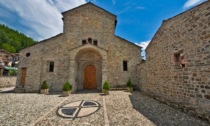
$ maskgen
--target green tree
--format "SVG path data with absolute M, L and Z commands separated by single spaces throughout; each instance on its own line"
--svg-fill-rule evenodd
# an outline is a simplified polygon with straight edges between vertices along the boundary
M 16 51 L 16 49 L 12 46 L 6 43 L 4 43 L 0 45 L 0 48 L 12 53 L 15 53 Z
M 0 25 L 0 49 L 3 49 L 13 53 L 14 52 L 18 52 L 22 49 L 32 45 L 36 43 L 33 39 L 28 37 L 21 33 L 12 29 L 11 29 L 4 25 Z

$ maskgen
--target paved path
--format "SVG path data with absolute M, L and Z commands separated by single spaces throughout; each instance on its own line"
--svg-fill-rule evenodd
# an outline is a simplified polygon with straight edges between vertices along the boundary
M 109 96 L 104 96 L 100 93 L 95 92 L 89 92 L 73 94 L 68 97 L 59 97 L 59 95 L 52 95 L 30 94 L 0 93 L 0 126 L 27 126 L 31 125 L 40 126 L 106 126 L 156 126 L 154 125 L 161 126 L 206 126 L 210 125 L 210 124 L 206 122 L 193 117 L 179 111 L 146 96 L 139 92 L 135 92 L 131 93 L 122 91 L 111 91 Z M 100 104 L 100 109 L 93 114 L 85 117 L 72 119 L 73 118 L 63 118 L 57 115 L 58 108 L 70 103 L 73 103 L 77 101 L 82 101 L 84 100 L 90 100 L 95 101 Z

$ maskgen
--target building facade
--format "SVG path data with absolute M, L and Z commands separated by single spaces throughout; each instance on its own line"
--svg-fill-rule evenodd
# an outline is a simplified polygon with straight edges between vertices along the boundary
M 1 49 L 0 50 L 0 76 L 9 76 L 9 70 L 5 69 L 5 67 L 16 67 L 16 69 L 18 65 L 19 55 L 18 53 L 11 53 L 5 50 Z
M 91 3 L 86 4 L 63 13 L 64 32 L 54 37 L 50 38 L 30 47 L 24 49 L 20 51 L 20 55 L 19 70 L 17 80 L 17 87 L 24 87 L 27 92 L 39 92 L 41 84 L 45 80 L 49 83 L 51 91 L 62 91 L 62 87 L 65 82 L 68 81 L 73 85 L 73 92 L 78 90 L 89 89 L 97 90 L 102 88 L 102 84 L 106 81 L 110 82 L 111 87 L 116 87 L 125 86 L 130 77 L 132 81 L 136 86 L 138 83 L 137 71 L 136 66 L 141 62 L 141 47 L 138 46 L 114 34 L 117 22 L 116 20 L 116 16 L 103 9 L 98 7 Z
M 185 12 L 165 21 L 164 20 L 162 25 L 153 38 L 146 50 L 147 59 L 145 63 L 141 63 L 139 66 L 139 81 L 141 90 L 161 101 L 171 105 L 175 107 L 181 108 L 182 110 L 194 115 L 210 120 L 210 1 L 206 1 L 200 5 Z

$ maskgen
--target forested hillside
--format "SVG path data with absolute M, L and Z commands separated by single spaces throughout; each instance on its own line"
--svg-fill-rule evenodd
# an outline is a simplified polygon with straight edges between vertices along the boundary
M 36 43 L 34 40 L 30 38 L 19 32 L 9 28 L 7 26 L 3 25 L 0 24 L 0 49 L 3 49 L 9 52 L 13 53 L 18 52 L 23 48 L 27 47 Z

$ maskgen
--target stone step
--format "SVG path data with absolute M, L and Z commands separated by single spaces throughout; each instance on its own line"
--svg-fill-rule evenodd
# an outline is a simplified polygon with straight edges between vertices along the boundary
M 127 90 L 126 86 L 125 88 L 110 88 L 110 90 Z
M 26 88 L 22 87 L 17 87 L 13 90 L 17 93 L 25 93 L 26 92 Z

